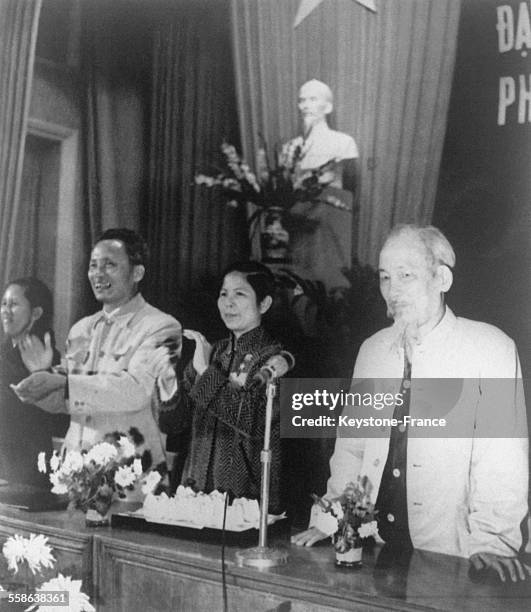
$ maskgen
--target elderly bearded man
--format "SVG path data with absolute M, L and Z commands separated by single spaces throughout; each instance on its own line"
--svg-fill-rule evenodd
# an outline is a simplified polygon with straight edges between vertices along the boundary
M 165 460 L 164 445 L 156 419 L 157 409 L 161 400 L 169 399 L 176 390 L 175 372 L 171 363 L 181 352 L 181 326 L 175 319 L 146 303 L 137 287 L 144 276 L 147 256 L 147 246 L 139 235 L 129 229 L 109 229 L 99 238 L 91 253 L 88 275 L 95 297 L 103 306 L 102 310 L 77 322 L 69 332 L 66 350 L 66 375 L 48 371 L 36 371 L 17 385 L 14 390 L 22 400 L 34 403 L 51 412 L 67 411 L 71 416 L 71 424 L 65 439 L 67 449 L 86 448 L 101 440 L 107 433 L 115 431 L 127 432 L 133 426 L 145 437 L 145 447 L 150 450 L 155 466 Z M 38 369 L 45 370 L 51 366 L 47 347 L 34 347 L 33 359 Z
M 458 317 L 445 305 L 444 296 L 452 284 L 455 253 L 447 240 L 437 228 L 404 225 L 393 228 L 384 245 L 379 260 L 380 288 L 394 324 L 367 339 L 361 347 L 354 370 L 354 378 L 402 378 L 403 389 L 409 389 L 416 379 L 461 379 L 467 392 L 462 391 L 449 414 L 461 414 L 471 424 L 470 437 L 421 438 L 408 434 L 408 427 L 394 426 L 387 438 L 338 438 L 330 464 L 331 473 L 326 497 L 336 498 L 349 482 L 367 474 L 374 486 L 380 534 L 386 542 L 402 548 L 413 547 L 469 558 L 476 569 L 493 568 L 504 581 L 506 571 L 513 580 L 524 579 L 529 568 L 516 558 L 522 546 L 521 523 L 528 513 L 528 439 L 519 360 L 514 342 L 498 329 L 490 325 Z M 326 536 L 316 525 L 324 525 L 314 510 L 310 529 L 292 538 L 297 545 L 310 545 Z M 507 437 L 480 437 L 475 427 L 500 414 Z M 506 391 L 501 405 L 497 383 L 494 379 L 507 379 Z M 411 392 L 411 408 L 416 399 Z

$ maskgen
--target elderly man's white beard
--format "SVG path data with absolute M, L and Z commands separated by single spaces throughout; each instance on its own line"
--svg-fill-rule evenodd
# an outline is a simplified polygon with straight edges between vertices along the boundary
M 400 352 L 402 348 L 411 363 L 413 354 L 414 348 L 420 341 L 420 332 L 418 322 L 405 319 L 404 317 L 396 317 L 392 327 L 395 337 L 391 346 L 392 351 Z
M 303 126 L 303 131 L 305 138 L 308 138 L 313 128 L 317 125 L 322 123 L 326 123 L 326 119 L 323 117 L 317 117 L 313 115 L 302 116 Z

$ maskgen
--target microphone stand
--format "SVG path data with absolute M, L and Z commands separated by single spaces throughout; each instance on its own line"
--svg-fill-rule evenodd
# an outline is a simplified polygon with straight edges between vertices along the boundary
M 237 565 L 241 567 L 248 566 L 257 569 L 265 569 L 287 563 L 288 553 L 286 549 L 268 547 L 267 542 L 268 514 L 270 481 L 271 459 L 270 441 L 273 399 L 276 391 L 275 376 L 267 382 L 266 391 L 266 407 L 264 441 L 264 445 L 261 455 L 261 477 L 260 515 L 259 530 L 259 539 L 258 546 L 238 551 L 235 553 Z

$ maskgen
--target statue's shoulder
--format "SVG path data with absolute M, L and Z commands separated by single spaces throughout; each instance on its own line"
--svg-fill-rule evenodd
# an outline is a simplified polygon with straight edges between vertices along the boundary
M 344 159 L 357 158 L 359 155 L 358 147 L 353 137 L 346 133 L 335 130 L 329 130 L 329 137 L 332 142 L 333 141 L 339 152 L 338 156 Z

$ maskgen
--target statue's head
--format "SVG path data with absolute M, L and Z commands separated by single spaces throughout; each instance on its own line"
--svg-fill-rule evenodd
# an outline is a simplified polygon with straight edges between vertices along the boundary
M 333 95 L 329 86 L 322 82 L 316 79 L 312 79 L 303 84 L 299 90 L 298 103 L 298 107 L 301 113 L 305 126 L 310 126 L 322 121 L 326 121 L 326 116 L 332 112 L 333 108 Z

